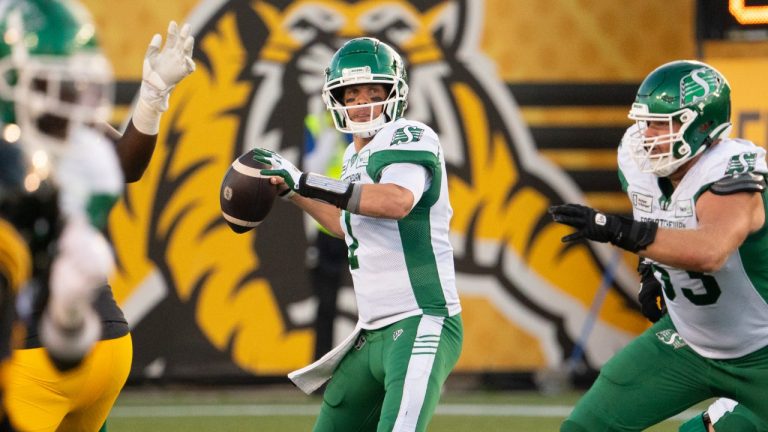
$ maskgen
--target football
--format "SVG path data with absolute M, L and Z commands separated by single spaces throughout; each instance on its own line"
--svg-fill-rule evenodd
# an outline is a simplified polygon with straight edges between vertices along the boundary
M 238 233 L 244 233 L 259 225 L 270 212 L 277 194 L 277 187 L 269 182 L 269 177 L 261 176 L 261 170 L 271 168 L 252 157 L 252 151 L 248 151 L 233 162 L 224 176 L 220 190 L 220 205 L 223 216 L 232 230 Z

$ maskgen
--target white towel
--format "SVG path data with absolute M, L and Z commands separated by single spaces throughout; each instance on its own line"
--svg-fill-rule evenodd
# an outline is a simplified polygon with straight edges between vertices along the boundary
M 289 373 L 288 378 L 300 389 L 307 394 L 311 394 L 313 392 L 331 378 L 336 368 L 346 354 L 354 345 L 361 331 L 360 327 L 356 326 L 352 333 L 337 346 L 315 362 L 302 368 Z

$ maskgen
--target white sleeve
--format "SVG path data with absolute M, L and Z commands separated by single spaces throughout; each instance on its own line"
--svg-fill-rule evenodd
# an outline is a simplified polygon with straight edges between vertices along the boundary
M 398 185 L 411 191 L 414 197 L 413 203 L 410 209 L 413 209 L 429 186 L 431 181 L 431 175 L 427 169 L 420 165 L 409 163 L 395 163 L 384 168 L 379 182 L 381 184 L 389 183 Z

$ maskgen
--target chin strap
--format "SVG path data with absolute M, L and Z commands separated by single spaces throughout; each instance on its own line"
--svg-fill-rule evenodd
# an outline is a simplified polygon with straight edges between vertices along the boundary
M 389 117 L 384 113 L 383 113 L 376 118 L 368 122 L 355 122 L 348 118 L 347 119 L 347 124 L 349 128 L 353 131 L 353 135 L 358 137 L 365 138 L 371 138 L 390 121 Z M 359 132 L 354 132 L 355 127 L 363 128 L 366 127 L 375 127 L 371 130 L 367 130 Z

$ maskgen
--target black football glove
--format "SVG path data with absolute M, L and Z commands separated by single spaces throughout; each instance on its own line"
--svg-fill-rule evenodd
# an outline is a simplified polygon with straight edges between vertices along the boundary
M 597 211 L 589 207 L 575 204 L 566 204 L 549 207 L 549 211 L 554 221 L 563 224 L 576 228 L 576 232 L 562 238 L 562 242 L 572 242 L 586 238 L 590 240 L 601 242 L 609 242 L 619 247 L 632 252 L 637 252 L 643 250 L 654 241 L 658 226 L 655 222 L 639 222 L 627 217 L 603 213 Z
M 652 322 L 657 322 L 660 318 L 666 314 L 666 307 L 662 291 L 662 284 L 654 277 L 652 265 L 648 262 L 641 258 L 637 270 L 641 277 L 640 286 L 638 297 L 641 307 L 641 312 L 646 318 Z

